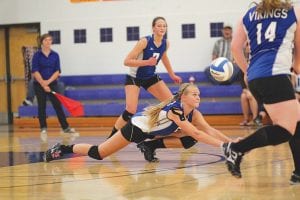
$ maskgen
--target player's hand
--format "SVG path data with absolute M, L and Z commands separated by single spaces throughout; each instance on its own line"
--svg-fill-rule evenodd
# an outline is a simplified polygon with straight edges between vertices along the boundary
M 177 84 L 181 84 L 182 82 L 182 80 L 180 76 L 175 75 L 170 78 Z
M 148 64 L 146 65 L 155 66 L 156 66 L 157 62 L 157 59 L 155 57 L 151 57 L 147 60 Z

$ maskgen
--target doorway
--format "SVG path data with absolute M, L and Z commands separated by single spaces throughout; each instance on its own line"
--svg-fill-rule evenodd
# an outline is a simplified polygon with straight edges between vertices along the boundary
M 37 46 L 37 39 L 40 34 L 40 23 L 35 23 L 33 24 L 26 24 L 10 25 L 0 26 L 0 88 L 1 92 L 0 99 L 0 124 L 13 124 L 13 118 L 18 115 L 18 109 L 24 99 L 26 95 L 27 87 L 26 89 L 25 69 L 24 56 L 23 58 L 22 48 L 25 46 Z

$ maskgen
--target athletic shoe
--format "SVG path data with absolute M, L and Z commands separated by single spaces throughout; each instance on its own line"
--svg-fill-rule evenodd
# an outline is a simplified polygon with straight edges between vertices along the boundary
M 62 132 L 66 134 L 68 134 L 73 137 L 78 137 L 81 135 L 73 128 L 67 127 L 69 128 L 64 129 Z
M 240 170 L 240 164 L 242 160 L 242 158 L 244 154 L 236 151 L 232 150 L 231 143 L 225 143 L 222 145 L 222 149 L 225 156 L 226 162 L 227 167 L 230 173 L 234 176 L 238 178 L 241 178 L 242 176 Z
M 243 126 L 249 126 L 249 122 L 246 120 L 243 121 L 238 125 Z
M 45 152 L 43 158 L 45 162 L 50 162 L 50 161 L 58 159 L 62 156 L 61 145 L 60 143 L 57 143 Z
M 142 142 L 137 145 L 137 146 L 144 155 L 145 160 L 147 160 L 149 162 L 158 162 L 159 160 L 159 159 L 155 157 L 155 150 L 145 144 L 145 142 Z
M 262 119 L 261 115 L 258 115 L 253 121 L 255 126 L 259 126 L 257 127 L 263 126 Z
M 292 185 L 296 185 L 300 184 L 300 175 L 299 175 L 295 173 L 293 173 L 290 179 L 290 184 Z
M 46 128 L 42 128 L 40 134 L 40 139 L 44 142 L 48 141 L 47 140 L 47 129 Z
M 22 104 L 25 106 L 32 106 L 33 104 L 33 102 L 27 99 L 25 99 Z

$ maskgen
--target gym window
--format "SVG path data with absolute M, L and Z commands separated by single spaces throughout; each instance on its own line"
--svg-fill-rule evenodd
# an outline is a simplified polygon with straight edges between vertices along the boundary
M 74 43 L 86 43 L 86 29 L 75 29 L 74 32 Z
M 195 38 L 195 24 L 182 24 L 182 38 L 184 39 L 191 38 Z
M 139 27 L 137 26 L 133 26 L 135 27 L 127 27 L 127 41 L 135 41 L 139 40 L 140 36 L 139 31 Z
M 224 24 L 223 22 L 218 22 L 216 23 L 210 23 L 210 37 L 222 37 L 222 31 Z
M 58 30 L 54 31 L 48 31 L 48 35 L 49 33 L 52 37 L 52 41 L 53 39 L 52 44 L 60 44 L 61 42 L 60 31 Z
M 113 41 L 112 28 L 101 28 L 100 31 L 100 42 L 111 42 Z

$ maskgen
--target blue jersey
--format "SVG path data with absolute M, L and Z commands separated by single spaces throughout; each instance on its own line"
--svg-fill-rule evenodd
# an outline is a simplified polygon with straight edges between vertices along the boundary
M 256 12 L 256 7 L 250 8 L 243 18 L 243 24 L 246 31 L 250 46 L 251 53 L 250 54 L 250 61 L 247 74 L 248 76 L 248 81 L 258 78 L 284 74 L 290 74 L 290 69 L 292 65 L 294 38 L 297 20 L 295 14 L 294 9 L 292 8 L 288 10 L 284 9 L 275 9 L 270 12 L 272 13 L 264 13 L 260 14 Z
M 154 127 L 150 128 L 149 127 L 148 123 L 149 117 L 144 115 L 143 114 L 142 112 L 136 113 L 131 119 L 132 124 L 138 127 L 144 132 L 154 136 L 166 136 L 171 134 L 177 130 L 178 129 L 178 125 L 167 117 L 167 113 L 170 109 L 174 107 L 183 111 L 183 108 L 180 102 L 181 101 L 174 101 L 166 106 L 160 111 L 159 116 L 157 122 Z M 191 122 L 192 120 L 193 111 L 186 116 L 187 120 Z
M 153 36 L 147 36 L 145 37 L 147 40 L 147 45 L 142 54 L 140 56 L 139 54 L 139 59 L 146 60 L 147 60 L 152 57 L 154 57 L 157 59 L 157 63 L 159 62 L 163 54 L 166 50 L 167 46 L 167 43 L 165 38 L 163 39 L 161 44 L 158 48 L 154 43 L 154 39 Z M 144 80 L 152 77 L 155 75 L 156 65 L 154 66 L 132 67 L 130 67 L 129 75 L 135 78 L 142 79 Z

